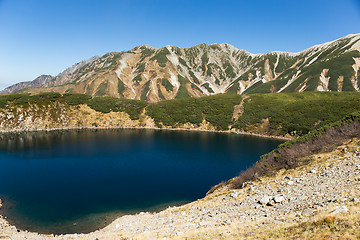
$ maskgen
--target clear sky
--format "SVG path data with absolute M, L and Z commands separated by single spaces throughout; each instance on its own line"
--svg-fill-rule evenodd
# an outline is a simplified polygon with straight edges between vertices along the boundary
M 0 89 L 17 82 L 32 80 L 42 74 L 56 75 L 73 64 L 96 55 L 101 56 L 107 52 L 129 50 L 138 45 L 148 44 L 158 48 L 168 45 L 183 47 L 193 46 L 203 42 L 207 44 L 218 43 L 228 43 L 253 53 L 264 53 L 275 50 L 297 52 L 317 44 L 337 39 L 351 33 L 360 33 L 360 0 L 224 0 L 220 1 L 204 0 L 0 0 Z

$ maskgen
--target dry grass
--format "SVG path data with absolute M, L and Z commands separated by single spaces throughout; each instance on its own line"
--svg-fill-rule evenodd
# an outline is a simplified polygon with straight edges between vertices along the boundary
M 324 216 L 320 215 L 315 219 L 311 221 L 304 222 L 293 226 L 276 228 L 274 225 L 274 230 L 267 231 L 253 235 L 247 239 L 360 239 L 360 208 L 359 204 L 351 207 L 349 213 L 333 216 Z

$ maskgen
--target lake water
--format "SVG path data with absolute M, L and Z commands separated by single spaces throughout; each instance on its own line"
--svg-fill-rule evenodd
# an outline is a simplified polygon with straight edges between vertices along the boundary
M 270 151 L 283 141 L 242 135 L 184 131 L 135 130 L 126 129 L 122 130 L 103 130 L 61 131 L 0 135 L 0 196 L 4 201 L 4 206 L 0 213 L 6 216 L 10 222 L 20 229 L 45 233 L 59 233 L 89 232 L 103 227 L 119 216 L 142 211 L 154 211 L 202 198 L 211 187 L 222 181 L 228 180 L 257 161 L 261 155 Z

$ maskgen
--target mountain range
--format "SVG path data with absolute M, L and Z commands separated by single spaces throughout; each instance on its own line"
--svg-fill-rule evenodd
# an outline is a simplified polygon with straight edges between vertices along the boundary
M 193 47 L 183 48 L 172 46 L 167 46 L 159 49 L 146 45 L 141 45 L 129 51 L 107 53 L 101 57 L 96 56 L 75 64 L 56 76 L 42 75 L 32 81 L 19 83 L 4 89 L 1 93 L 9 93 L 20 92 L 37 93 L 53 91 L 63 93 L 83 93 L 95 96 L 110 96 L 131 99 L 139 99 L 154 102 L 169 99 L 205 96 L 228 92 L 241 94 L 315 91 L 360 91 L 360 34 L 352 34 L 327 43 L 314 46 L 297 53 L 284 52 L 276 51 L 264 54 L 253 54 L 244 50 L 240 50 L 229 44 L 215 44 L 207 45 L 203 43 Z

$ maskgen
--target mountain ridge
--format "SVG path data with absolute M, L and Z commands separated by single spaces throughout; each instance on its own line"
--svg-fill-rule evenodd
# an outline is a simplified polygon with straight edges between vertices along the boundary
M 191 47 L 184 48 L 168 45 L 162 48 L 157 48 L 147 45 L 140 45 L 128 51 L 107 53 L 101 57 L 97 56 L 75 64 L 61 73 L 43 82 L 36 79 L 30 82 L 16 84 L 5 89 L 1 93 L 27 92 L 32 93 L 39 93 L 47 91 L 53 91 L 63 93 L 72 92 L 89 94 L 93 96 L 109 96 L 145 100 L 152 102 L 176 98 L 199 97 L 228 92 L 240 94 L 247 93 L 293 92 L 312 91 L 359 91 L 360 79 L 360 34 L 351 34 L 330 42 L 316 45 L 296 53 L 276 51 L 254 54 L 226 43 L 208 45 L 204 43 Z

